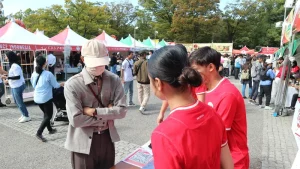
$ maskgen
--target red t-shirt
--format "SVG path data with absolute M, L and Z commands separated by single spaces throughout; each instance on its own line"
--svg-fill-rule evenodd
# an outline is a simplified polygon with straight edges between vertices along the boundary
M 292 74 L 293 73 L 295 73 L 299 72 L 300 68 L 297 66 L 291 69 Z
M 276 76 L 276 77 L 281 78 L 281 76 L 283 71 L 283 67 L 282 65 L 279 69 L 279 71 L 277 75 Z M 284 77 L 285 79 L 287 74 L 288 68 L 289 67 L 286 67 L 285 73 L 285 77 Z
M 174 109 L 165 121 L 164 121 L 153 131 L 151 139 L 155 169 L 215 169 L 220 168 L 220 159 L 221 147 L 225 146 L 227 143 L 226 133 L 224 125 L 221 119 L 212 108 L 201 102 L 197 101 L 195 104 L 188 107 L 182 107 Z
M 205 103 L 214 108 L 221 117 L 225 125 L 227 131 L 228 143 L 231 153 L 235 165 L 235 169 L 249 169 L 249 158 L 247 142 L 247 128 L 246 111 L 244 101 L 238 89 L 227 79 L 223 78 L 215 88 L 210 91 L 205 92 Z
M 207 88 L 204 83 L 200 86 L 195 88 L 192 88 L 192 93 L 195 99 L 197 99 L 197 95 L 202 94 L 206 93 L 204 92 L 207 91 Z

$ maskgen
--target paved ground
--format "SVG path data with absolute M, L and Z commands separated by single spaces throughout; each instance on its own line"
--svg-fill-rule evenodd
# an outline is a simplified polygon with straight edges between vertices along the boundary
M 62 147 L 64 142 L 67 130 L 67 124 L 63 122 L 56 122 L 55 125 L 59 132 L 54 135 L 48 135 L 45 129 L 45 137 L 50 141 L 47 143 L 42 143 L 37 140 L 34 135 L 42 119 L 42 114 L 38 107 L 32 103 L 27 103 L 28 109 L 32 118 L 31 122 L 23 124 L 18 123 L 17 120 L 20 115 L 19 110 L 14 107 L 0 109 L 0 152 L 5 152 L 0 154 L 0 168 L 13 169 L 23 169 L 45 168 L 49 169 L 60 168 L 58 169 L 70 168 L 69 152 Z M 248 141 L 250 151 L 251 169 L 269 168 L 276 169 L 287 169 L 291 166 L 296 153 L 296 145 L 290 129 L 291 126 L 292 116 L 275 118 L 271 116 L 271 111 L 265 111 L 247 103 Z M 116 160 L 119 161 L 139 146 L 147 142 L 150 138 L 151 132 L 156 126 L 156 118 L 160 108 L 161 102 L 152 95 L 147 110 L 148 115 L 141 115 L 138 111 L 138 106 L 129 108 L 126 118 L 116 121 L 116 125 L 122 140 L 116 144 L 117 149 Z M 236 81 L 233 81 L 240 89 L 241 85 Z M 134 101 L 137 103 L 137 93 L 135 93 Z

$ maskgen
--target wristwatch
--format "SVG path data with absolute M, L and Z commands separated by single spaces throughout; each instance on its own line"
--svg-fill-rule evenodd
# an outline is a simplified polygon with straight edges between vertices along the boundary
M 93 114 L 93 117 L 96 117 L 97 113 L 97 109 L 95 107 L 95 110 Z

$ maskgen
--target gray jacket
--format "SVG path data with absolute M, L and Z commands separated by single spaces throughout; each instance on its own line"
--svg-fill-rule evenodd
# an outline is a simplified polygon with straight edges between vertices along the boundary
M 252 80 L 257 81 L 261 80 L 260 79 L 260 74 L 262 67 L 261 63 L 260 63 L 257 61 L 256 61 L 252 63 L 251 74 Z
M 114 125 L 114 120 L 124 118 L 126 114 L 127 110 L 126 105 L 126 98 L 124 94 L 124 90 L 121 83 L 119 77 L 106 70 L 102 75 L 102 81 L 103 79 L 101 96 L 102 102 L 105 107 L 99 107 L 99 103 L 92 93 L 88 87 L 90 83 L 96 94 L 98 91 L 97 85 L 94 85 L 94 81 L 88 73 L 85 68 L 82 71 L 82 72 L 72 77 L 66 82 L 64 92 L 66 100 L 66 107 L 69 120 L 69 124 L 67 136 L 65 144 L 65 148 L 71 151 L 85 154 L 89 154 L 93 135 L 93 133 L 96 127 L 104 127 L 108 126 L 111 138 L 114 143 L 120 140 L 119 136 L 116 129 Z M 83 107 L 92 107 L 97 109 L 97 113 L 96 117 L 91 117 L 83 114 Z M 114 106 L 111 108 L 106 108 L 112 102 Z

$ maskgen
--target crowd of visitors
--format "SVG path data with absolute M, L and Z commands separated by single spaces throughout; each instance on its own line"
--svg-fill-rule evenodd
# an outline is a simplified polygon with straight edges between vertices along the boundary
M 222 56 L 215 50 L 209 47 L 203 47 L 189 54 L 183 45 L 167 46 L 155 51 L 128 52 L 125 58 L 118 52 L 109 56 L 105 45 L 95 40 L 89 40 L 82 47 L 81 53 L 74 53 L 70 58 L 70 64 L 83 66 L 82 71 L 72 77 L 65 83 L 58 83 L 55 76 L 53 67 L 57 64 L 55 57 L 52 52 L 46 57 L 39 53 L 35 59 L 35 68 L 31 78 L 31 83 L 34 89 L 34 101 L 40 108 L 44 116 L 42 123 L 36 133 L 36 137 L 43 142 L 47 141 L 42 134 L 46 127 L 51 135 L 58 131 L 50 125 L 50 120 L 53 115 L 53 88 L 64 87 L 64 92 L 69 125 L 65 146 L 71 153 L 72 165 L 74 169 L 111 168 L 115 163 L 115 147 L 114 143 L 120 140 L 118 133 L 114 125 L 114 120 L 124 118 L 127 112 L 127 106 L 135 106 L 133 99 L 134 91 L 137 91 L 140 113 L 145 114 L 151 90 L 157 98 L 162 99 L 162 106 L 157 119 L 158 126 L 153 132 L 151 138 L 155 168 L 194 168 L 195 165 L 204 168 L 242 169 L 249 168 L 249 155 L 247 141 L 247 127 L 246 112 L 244 100 L 248 98 L 250 103 L 268 110 L 272 109 L 271 105 L 276 99 L 283 69 L 283 58 L 278 58 L 276 67 L 271 59 L 264 55 L 254 56 L 237 55 L 232 57 L 226 54 Z M 6 53 L 11 68 L 7 72 L 0 68 L 0 99 L 4 92 L 4 84 L 8 84 L 12 91 L 13 99 L 21 112 L 20 123 L 31 121 L 22 96 L 25 87 L 25 83 L 19 57 L 13 52 Z M 242 87 L 241 92 L 229 81 L 230 75 L 241 81 Z M 294 60 L 291 71 L 291 77 L 295 79 L 299 74 L 299 68 Z M 298 95 L 293 96 L 291 108 L 294 108 Z M 165 118 L 165 113 L 168 105 L 171 111 L 170 115 Z M 134 90 L 134 80 L 137 80 L 137 90 Z M 291 85 L 298 90 L 299 85 Z M 247 85 L 249 93 L 247 98 L 246 93 Z M 266 100 L 263 106 L 263 96 Z M 0 107 L 6 106 L 0 102 Z

